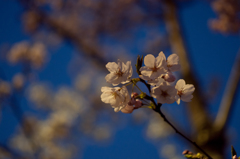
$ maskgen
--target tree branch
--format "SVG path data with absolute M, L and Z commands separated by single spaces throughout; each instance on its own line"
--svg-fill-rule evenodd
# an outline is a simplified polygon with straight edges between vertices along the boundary
M 210 155 L 203 150 L 196 142 L 194 142 L 187 137 L 178 130 L 166 117 L 163 113 L 160 108 L 161 108 L 162 104 L 158 103 L 160 104 L 156 104 L 156 102 L 155 102 L 153 97 L 146 95 L 145 99 L 146 97 L 146 99 L 151 101 L 155 106 L 155 109 L 152 109 L 156 112 L 163 118 L 165 122 L 173 128 L 177 134 L 178 134 L 193 145 L 198 149 L 204 153 L 209 159 L 213 159 Z
M 208 117 L 205 109 L 204 109 L 207 105 L 203 97 L 203 93 L 200 88 L 199 83 L 195 77 L 195 73 L 193 73 L 193 68 L 189 60 L 187 55 L 187 51 L 185 47 L 183 38 L 181 32 L 180 26 L 178 20 L 176 8 L 175 3 L 173 0 L 164 0 L 164 8 L 163 10 L 165 23 L 171 47 L 173 53 L 177 53 L 179 55 L 181 66 L 181 71 L 184 79 L 189 83 L 193 84 L 195 87 L 194 97 L 190 103 L 188 103 L 188 108 L 189 108 L 191 113 L 190 113 L 192 124 L 197 130 L 201 130 L 210 125 L 209 121 L 209 117 Z
M 226 86 L 225 89 L 217 115 L 213 125 L 214 131 L 218 131 L 218 132 L 223 130 L 227 123 L 228 122 L 231 111 L 236 99 L 237 89 L 239 85 L 240 75 L 240 48 L 239 50 L 234 63 Z
M 98 48 L 96 43 L 94 46 L 90 45 L 86 42 L 84 40 L 81 35 L 77 32 L 66 27 L 57 21 L 55 17 L 52 17 L 47 14 L 43 11 L 38 8 L 37 5 L 35 5 L 34 1 L 28 0 L 19 0 L 24 6 L 26 9 L 30 10 L 34 10 L 34 12 L 38 14 L 39 19 L 38 19 L 40 24 L 42 24 L 51 29 L 59 35 L 60 35 L 64 38 L 79 47 L 77 48 L 80 50 L 81 50 L 84 55 L 91 58 L 93 60 L 94 60 L 99 68 L 105 69 L 105 67 L 104 67 L 107 62 L 103 56 L 105 54 L 99 50 L 102 50 Z

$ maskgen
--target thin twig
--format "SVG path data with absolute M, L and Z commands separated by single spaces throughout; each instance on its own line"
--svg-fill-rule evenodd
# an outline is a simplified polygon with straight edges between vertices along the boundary
M 193 145 L 201 151 L 210 159 L 212 159 L 212 157 L 201 148 L 197 143 L 192 141 L 178 130 L 166 117 L 163 113 L 160 108 L 161 108 L 162 104 L 156 104 L 156 103 L 153 97 L 151 96 L 146 95 L 146 97 L 145 98 L 149 100 L 155 105 L 155 109 L 152 109 L 156 112 L 160 114 L 159 115 L 163 118 L 166 123 L 172 127 L 175 131 L 175 132 L 181 136 Z M 150 85 L 145 82 L 147 81 L 141 80 L 146 86 L 147 88 L 151 88 L 149 87 Z M 151 90 L 149 89 L 150 94 L 151 94 Z
M 20 106 L 20 105 L 17 100 L 15 96 L 15 92 L 13 91 L 10 97 L 9 104 L 10 108 L 12 109 L 13 113 L 17 120 L 19 124 L 21 129 L 22 129 L 23 134 L 26 138 L 27 139 L 29 144 L 32 149 L 32 150 L 34 154 L 35 146 L 35 145 L 29 137 L 29 133 L 26 131 L 23 121 L 24 123 L 25 119 L 24 113 Z M 1 75 L 2 75 L 5 80 L 7 80 L 7 78 L 3 70 L 0 68 Z
M 77 32 L 69 29 L 60 23 L 58 22 L 56 18 L 51 16 L 42 10 L 36 5 L 34 1 L 30 0 L 19 0 L 26 9 L 30 10 L 34 10 L 34 11 L 39 17 L 39 23 L 43 24 L 44 25 L 56 33 L 64 38 L 71 43 L 77 45 L 79 50 L 81 50 L 81 53 L 90 58 L 94 61 L 100 69 L 105 69 L 104 65 L 107 63 L 106 59 L 103 57 L 104 53 L 99 49 L 96 43 L 95 43 L 94 47 L 86 42 L 84 40 L 81 35 Z
M 179 131 L 178 130 L 173 124 L 169 122 L 165 115 L 164 115 L 160 109 L 161 107 L 161 105 L 155 105 L 156 107 L 157 108 L 153 110 L 155 111 L 160 114 L 160 115 L 168 125 L 170 125 L 175 131 L 175 132 L 181 136 L 196 147 L 198 149 L 204 153 L 209 159 L 212 159 L 212 157 L 201 148 L 197 143 L 192 141 L 187 137 Z M 156 104 L 155 102 L 154 104 Z
M 193 84 L 196 89 L 195 88 L 194 94 L 195 98 L 193 98 L 191 102 L 187 104 L 190 111 L 189 115 L 191 118 L 192 126 L 196 128 L 197 131 L 201 131 L 203 128 L 210 127 L 209 118 L 207 111 L 205 108 L 207 108 L 207 104 L 200 87 L 198 79 L 196 77 L 197 73 L 194 69 L 192 64 L 189 58 L 189 54 L 187 51 L 186 45 L 185 45 L 182 33 L 182 30 L 179 22 L 177 9 L 176 2 L 173 0 L 163 0 L 163 12 L 166 29 L 169 38 L 168 38 L 170 43 L 171 49 L 173 53 L 177 53 L 179 56 L 181 67 L 181 72 L 186 82 L 189 83 Z
M 147 83 L 146 82 L 146 81 L 140 78 L 140 81 L 145 84 L 148 89 L 149 93 L 151 93 L 151 86 Z

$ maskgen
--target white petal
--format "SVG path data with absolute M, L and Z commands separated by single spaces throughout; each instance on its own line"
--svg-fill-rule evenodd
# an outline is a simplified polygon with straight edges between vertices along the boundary
M 149 76 L 139 75 L 140 78 L 144 80 L 150 80 Z
M 163 96 L 158 96 L 157 98 L 156 96 L 157 102 L 158 103 L 164 104 L 167 103 L 166 97 L 165 99 Z
M 176 102 L 179 106 L 180 102 L 180 98 L 177 94 L 176 98 Z
M 163 78 L 159 77 L 156 81 L 156 84 L 157 86 L 161 84 L 165 81 Z
M 101 92 L 111 91 L 112 88 L 110 87 L 102 87 L 101 90 Z
M 160 76 L 161 76 L 166 73 L 164 69 L 165 68 L 160 68 L 162 69 L 158 69 L 157 72 L 159 75 Z
M 187 95 L 189 96 L 183 95 L 182 94 L 181 99 L 182 101 L 186 102 L 190 102 L 193 97 L 193 95 Z
M 131 67 L 131 61 L 127 61 L 127 63 L 125 65 L 123 62 L 122 66 L 123 65 L 122 71 L 125 72 L 129 72 L 129 71 Z
M 174 97 L 175 96 L 177 95 L 177 91 L 175 87 L 170 85 L 169 84 L 168 93 L 169 95 Z
M 170 65 L 174 65 L 179 64 L 179 58 L 177 54 L 171 54 L 167 59 L 167 63 Z
M 123 62 L 119 59 L 118 60 L 118 69 L 122 70 L 123 66 Z
M 151 91 L 152 93 L 151 92 L 152 97 L 157 98 L 161 92 L 160 87 L 161 86 L 156 86 L 158 87 L 153 87 Z
M 160 89 L 163 91 L 167 91 L 169 88 L 169 84 L 168 86 L 167 82 L 164 81 L 160 86 Z
M 186 83 L 185 82 L 183 79 L 179 79 L 176 84 L 175 88 L 179 91 L 182 90 Z
M 142 75 L 150 77 L 152 74 L 152 70 L 146 66 L 142 67 L 140 69 Z
M 124 102 L 125 103 L 127 104 L 130 100 L 130 96 L 126 87 L 124 85 L 120 91 L 121 94 L 125 97 Z
M 126 105 L 122 110 L 121 108 L 121 112 L 124 113 L 132 113 L 134 109 L 135 108 L 131 105 L 130 107 L 130 105 Z
M 132 70 L 131 61 L 127 61 L 126 66 L 126 70 L 125 68 L 124 73 L 126 73 L 129 79 L 132 75 L 133 71 Z
M 114 73 L 109 73 L 108 76 L 107 74 L 105 78 L 108 83 L 112 83 L 118 79 L 118 76 Z
M 114 100 L 113 95 L 110 93 L 103 93 L 102 92 L 101 97 L 102 102 L 106 103 L 110 103 L 109 104 L 115 101 L 112 100 Z
M 113 109 L 115 110 L 113 111 L 117 112 L 121 110 L 120 107 L 117 107 Z
M 162 57 L 164 61 L 166 61 L 166 57 L 164 53 L 161 51 L 158 56 Z
M 173 65 L 170 67 L 169 68 L 170 71 L 172 72 L 179 71 L 181 69 L 181 65 L 180 64 L 177 64 Z
M 162 56 L 157 56 L 155 60 L 157 61 L 155 61 L 155 65 L 158 69 L 159 68 L 162 66 L 163 58 Z
M 151 54 L 149 54 L 144 57 L 144 62 L 145 66 L 147 66 L 149 68 L 154 68 L 155 66 L 155 57 Z
M 160 74 L 157 72 L 152 72 L 151 70 L 151 73 L 149 77 L 152 79 L 155 79 L 162 75 L 160 72 Z M 144 71 L 144 73 L 145 73 L 145 72 Z
M 167 104 L 171 104 L 175 102 L 176 101 L 174 97 L 169 97 L 171 98 L 166 98 L 166 102 Z
M 183 91 L 184 89 L 184 94 L 189 95 L 187 94 L 192 94 L 194 92 L 195 88 L 192 84 L 187 84 L 187 86 L 186 84 L 184 88 Z
M 106 68 L 107 68 L 109 72 L 116 72 L 118 68 L 118 65 L 114 62 L 109 62 L 106 64 Z
M 121 77 L 119 77 L 117 78 L 111 82 L 113 86 L 115 86 L 119 84 L 123 81 L 123 78 Z

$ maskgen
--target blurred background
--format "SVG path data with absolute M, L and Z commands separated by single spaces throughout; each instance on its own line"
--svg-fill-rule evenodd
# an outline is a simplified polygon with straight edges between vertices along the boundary
M 184 159 L 182 153 L 186 148 L 195 153 L 200 152 L 184 140 L 167 125 L 158 114 L 149 109 L 144 108 L 136 110 L 131 114 L 115 113 L 110 106 L 101 102 L 100 97 L 100 90 L 102 86 L 112 86 L 106 83 L 105 78 L 108 72 L 105 66 L 108 62 L 114 62 L 120 59 L 125 62 L 131 60 L 134 72 L 133 77 L 137 77 L 136 70 L 134 66 L 138 55 L 152 54 L 156 57 L 161 50 L 167 55 L 174 53 L 179 54 L 182 71 L 174 75 L 178 78 L 184 78 L 188 84 L 193 84 L 196 88 L 192 102 L 188 103 L 163 105 L 163 111 L 169 120 L 183 133 L 197 143 L 215 159 L 222 159 L 231 158 L 231 145 L 240 153 L 239 123 L 240 97 L 238 86 L 240 71 L 239 35 L 240 23 L 240 0 L 1 0 L 0 7 L 0 151 L 0 159 L 88 159 L 103 158 L 122 159 L 139 158 Z

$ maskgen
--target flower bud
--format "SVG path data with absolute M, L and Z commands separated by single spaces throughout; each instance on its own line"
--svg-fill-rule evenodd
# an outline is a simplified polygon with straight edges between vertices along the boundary
M 122 113 L 128 113 L 126 114 L 131 113 L 132 113 L 134 109 L 134 107 L 133 106 L 128 104 L 129 105 L 127 105 L 122 109 L 121 110 Z
M 236 155 L 235 155 L 231 157 L 233 158 L 231 159 L 238 159 Z
M 136 99 L 135 105 L 134 109 L 137 109 L 141 107 L 142 105 L 142 101 L 138 99 Z
M 128 101 L 128 105 L 132 106 L 135 105 L 136 101 L 134 98 L 131 98 L 129 102 Z
M 173 82 L 177 79 L 176 78 L 172 73 L 169 72 L 163 76 L 163 79 L 168 82 Z
M 132 92 L 131 96 L 132 98 L 136 98 L 138 95 L 138 93 L 136 92 Z
M 182 153 L 183 155 L 192 154 L 194 154 L 188 150 L 184 150 Z

